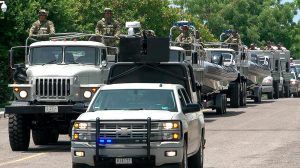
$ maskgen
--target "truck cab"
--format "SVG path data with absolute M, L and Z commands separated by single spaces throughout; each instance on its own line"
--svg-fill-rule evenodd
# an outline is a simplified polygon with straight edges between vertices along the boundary
M 94 166 L 138 166 L 142 167 L 147 166 L 160 166 L 175 165 L 180 166 L 188 164 L 192 167 L 203 166 L 204 125 L 204 120 L 203 115 L 198 104 L 193 104 L 184 87 L 174 84 L 150 83 L 125 83 L 121 84 L 116 84 L 106 85 L 100 88 L 91 102 L 86 113 L 80 115 L 74 123 L 72 134 L 72 141 L 71 148 L 73 167 L 81 167 L 85 165 Z
M 15 47 L 10 50 L 10 59 L 11 67 L 14 71 L 13 77 L 15 82 L 9 85 L 17 99 L 10 105 L 5 107 L 5 113 L 9 115 L 9 132 L 10 144 L 13 151 L 22 151 L 28 149 L 30 138 L 30 133 L 31 129 L 33 141 L 36 145 L 45 145 L 49 143 L 57 142 L 59 134 L 69 134 L 71 127 L 70 121 L 75 119 L 83 112 L 74 111 L 74 107 L 88 105 L 98 88 L 104 84 L 104 81 L 107 77 L 109 67 L 107 63 L 107 49 L 105 45 L 99 42 L 89 41 L 63 40 L 65 41 L 50 40 L 48 41 L 42 41 L 34 42 L 28 46 L 25 46 L 26 53 L 23 59 L 24 64 L 14 64 L 16 56 Z

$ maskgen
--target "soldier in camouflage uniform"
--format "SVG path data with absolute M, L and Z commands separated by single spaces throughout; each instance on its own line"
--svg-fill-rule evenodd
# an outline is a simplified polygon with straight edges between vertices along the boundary
M 230 37 L 223 42 L 228 43 L 235 43 L 239 45 L 241 44 L 241 40 L 240 36 L 236 30 L 232 30 L 232 34 L 229 36 Z
M 119 38 L 120 33 L 120 29 L 119 22 L 113 19 L 112 16 L 112 10 L 109 8 L 105 8 L 104 11 L 104 18 L 103 18 L 99 21 L 97 23 L 95 31 L 96 35 L 101 36 L 113 36 L 111 37 L 103 37 L 104 41 L 102 41 L 105 45 L 110 46 L 117 46 L 117 41 Z
M 175 43 L 176 41 L 179 45 L 180 46 L 187 50 L 190 50 L 191 49 L 191 45 L 194 41 L 194 36 L 193 38 L 192 34 L 189 33 L 189 27 L 186 25 L 185 25 L 181 27 L 182 31 L 182 33 L 175 39 Z
M 29 33 L 29 37 L 35 36 L 36 35 L 39 40 L 48 40 L 50 34 L 50 36 L 55 34 L 55 28 L 53 22 L 49 20 L 47 20 L 47 16 L 48 14 L 46 10 L 42 9 L 38 12 L 39 18 L 40 19 L 33 23 L 32 27 L 30 29 Z

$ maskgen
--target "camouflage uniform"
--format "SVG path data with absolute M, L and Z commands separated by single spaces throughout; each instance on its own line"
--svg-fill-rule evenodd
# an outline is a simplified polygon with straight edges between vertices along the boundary
M 31 38 L 34 35 L 51 35 L 55 34 L 55 28 L 53 22 L 49 20 L 46 19 L 42 21 L 40 20 L 38 20 L 32 24 L 32 27 L 30 28 L 29 35 Z M 46 16 L 47 16 L 47 12 L 44 10 L 40 10 L 39 12 L 39 16 L 43 15 Z M 48 36 L 46 37 L 40 37 L 38 38 L 42 39 L 48 38 Z
M 99 36 L 112 36 L 115 38 L 102 38 L 104 39 L 103 43 L 108 46 L 115 46 L 117 45 L 117 41 L 118 37 L 120 34 L 120 29 L 119 22 L 111 18 L 112 19 L 108 19 L 102 18 L 101 20 L 97 22 L 96 28 L 95 30 L 95 34 Z M 109 11 L 111 11 L 111 9 L 107 8 L 104 11 L 104 12 Z
M 193 43 L 194 39 L 194 37 L 189 33 L 182 33 L 175 39 L 175 43 L 176 41 L 179 45 L 180 46 L 187 50 L 190 50 L 191 48 L 191 44 Z
M 228 39 L 227 39 L 223 42 L 228 43 L 232 43 L 241 44 L 241 39 L 239 34 L 237 33 L 233 34 L 231 34 Z

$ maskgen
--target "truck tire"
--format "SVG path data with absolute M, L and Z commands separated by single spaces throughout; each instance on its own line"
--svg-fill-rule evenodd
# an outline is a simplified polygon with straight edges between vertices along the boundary
M 269 92 L 268 94 L 267 92 L 267 98 L 269 99 L 273 99 L 274 92 L 273 94 L 273 92 Z
M 241 89 L 240 102 L 240 106 L 246 106 L 247 98 L 247 86 L 246 82 L 242 82 L 241 85 Z
M 273 82 L 274 93 L 274 97 L 273 95 L 274 99 L 278 99 L 279 97 L 279 83 L 276 81 Z
M 256 93 L 257 97 L 254 97 L 254 102 L 257 103 L 261 103 L 262 96 L 262 92 L 260 87 L 256 88 L 255 87 L 255 92 L 258 92 Z
M 285 86 L 284 87 L 284 91 L 285 91 L 284 93 L 284 97 L 288 98 L 292 95 L 290 93 L 290 89 L 289 85 Z
M 216 97 L 215 101 L 216 101 L 215 105 L 216 113 L 217 114 L 219 115 L 224 114 L 226 113 L 226 109 L 227 103 L 226 94 L 218 94 Z
M 203 168 L 204 164 L 204 141 L 202 136 L 201 139 L 201 140 L 199 149 L 197 153 L 189 158 L 188 159 L 188 167 L 191 168 Z
M 35 145 L 47 145 L 49 142 L 49 136 L 48 132 L 49 133 L 46 129 L 42 127 L 43 128 L 36 128 L 32 129 L 32 135 L 33 141 Z
M 240 83 L 236 82 L 231 84 L 230 83 L 229 89 L 230 87 L 230 106 L 233 108 L 238 108 L 240 104 Z
M 52 130 L 52 132 L 50 132 L 48 142 L 51 143 L 57 143 L 58 142 L 59 134 L 58 130 L 54 129 L 56 130 Z
M 27 151 L 29 146 L 30 138 L 30 128 L 28 122 L 24 116 L 19 114 L 10 114 L 9 117 L 9 121 L 8 125 L 9 129 L 9 140 L 12 151 Z

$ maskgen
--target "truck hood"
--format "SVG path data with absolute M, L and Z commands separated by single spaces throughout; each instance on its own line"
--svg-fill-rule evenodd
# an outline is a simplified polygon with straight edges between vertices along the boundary
M 179 112 L 173 112 L 158 110 L 104 110 L 106 111 L 87 112 L 80 115 L 77 120 L 83 120 L 94 121 L 97 119 L 95 118 L 100 118 L 102 120 L 111 120 L 138 119 L 146 119 L 150 116 L 151 120 L 170 120 L 174 118 L 178 113 Z
M 30 66 L 27 70 L 27 75 L 30 77 L 72 77 L 80 73 L 81 74 L 85 76 L 88 76 L 90 72 L 100 71 L 100 68 L 96 66 L 92 65 L 74 64 L 59 65 L 55 64 L 51 64 L 49 65 L 38 65 Z

